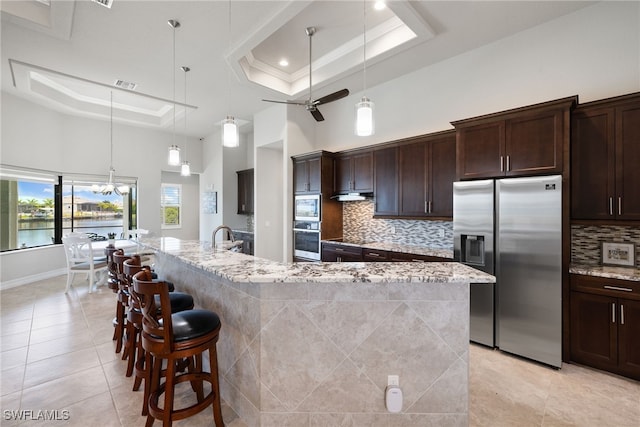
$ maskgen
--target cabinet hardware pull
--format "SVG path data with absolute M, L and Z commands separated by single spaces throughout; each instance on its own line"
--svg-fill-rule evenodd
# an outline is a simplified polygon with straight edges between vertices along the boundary
M 344 252 L 344 249 L 340 248 L 339 248 L 334 249 L 338 252 Z
M 425 213 L 429 213 L 428 206 L 428 201 L 425 200 L 424 205 L 424 211 Z
M 623 325 L 624 325 L 624 306 L 622 303 L 620 306 L 621 313 L 620 318 L 620 324 Z
M 615 318 L 615 303 L 612 303 L 612 323 L 616 323 Z
M 500 171 L 502 172 L 504 171 L 503 160 L 504 160 L 502 155 L 501 157 L 500 155 Z
M 622 215 L 622 208 L 621 201 L 621 197 L 618 197 L 618 215 Z
M 374 257 L 378 257 L 381 256 L 377 253 L 369 253 L 366 255 Z
M 609 197 L 609 215 L 612 216 L 613 216 L 613 198 L 611 197 Z
M 632 292 L 633 290 L 634 289 L 623 287 L 614 286 L 608 285 L 604 285 L 603 287 L 604 289 L 615 290 L 619 291 Z
M 428 213 L 432 213 L 432 203 L 430 200 L 428 203 Z
M 508 154 L 506 157 L 506 170 L 507 172 L 510 171 L 510 157 Z
M 412 259 L 412 262 L 423 262 L 423 263 L 426 261 L 419 259 Z

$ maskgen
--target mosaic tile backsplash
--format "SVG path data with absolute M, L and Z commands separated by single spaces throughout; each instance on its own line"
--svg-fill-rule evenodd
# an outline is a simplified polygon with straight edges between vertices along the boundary
M 636 267 L 640 267 L 640 227 L 622 226 L 601 226 L 571 225 L 571 262 L 574 263 L 596 265 L 601 263 L 601 242 L 605 241 L 610 242 L 617 242 L 634 243 L 636 248 Z
M 371 199 L 366 201 L 348 202 L 343 203 L 343 237 L 344 241 L 361 242 L 384 242 L 447 249 L 453 249 L 453 223 L 449 221 L 437 221 L 390 219 L 373 219 L 374 203 Z

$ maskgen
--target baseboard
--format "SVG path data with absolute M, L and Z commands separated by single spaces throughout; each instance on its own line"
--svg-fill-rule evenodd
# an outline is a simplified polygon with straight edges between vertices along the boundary
M 20 286 L 38 281 L 47 279 L 67 274 L 67 268 L 62 268 L 60 269 L 54 270 L 33 275 L 23 277 L 0 283 L 0 290 L 4 290 Z

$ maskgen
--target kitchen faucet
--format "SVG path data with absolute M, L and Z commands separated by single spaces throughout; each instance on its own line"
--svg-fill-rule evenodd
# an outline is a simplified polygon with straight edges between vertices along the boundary
M 225 225 L 220 225 L 213 231 L 212 236 L 212 248 L 216 248 L 215 240 L 217 232 L 221 230 L 226 230 L 229 236 L 229 238 L 231 242 L 235 242 L 236 241 L 232 231 L 231 228 Z M 240 246 L 242 245 L 242 241 L 238 241 L 238 244 L 234 244 L 230 249 L 234 248 L 236 246 Z

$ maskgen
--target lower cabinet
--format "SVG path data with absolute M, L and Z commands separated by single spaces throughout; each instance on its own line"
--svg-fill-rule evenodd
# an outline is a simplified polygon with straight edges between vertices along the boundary
M 358 262 L 362 261 L 362 248 L 355 246 L 345 245 L 330 243 L 322 243 L 321 258 L 323 262 Z
M 571 301 L 570 310 L 571 360 L 589 366 L 640 380 L 640 318 L 640 283 L 588 276 L 571 275 Z

